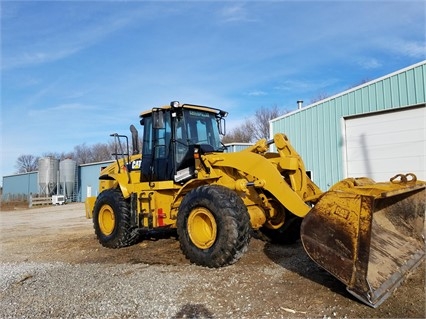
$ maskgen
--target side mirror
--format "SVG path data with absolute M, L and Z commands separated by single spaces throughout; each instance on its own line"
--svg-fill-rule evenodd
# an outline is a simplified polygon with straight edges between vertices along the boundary
M 153 120 L 153 128 L 156 129 L 161 129 L 165 128 L 164 119 L 163 113 L 162 110 L 154 110 L 152 114 Z
M 220 118 L 218 122 L 219 132 L 221 135 L 226 135 L 226 123 L 224 118 L 222 118 L 224 117 Z

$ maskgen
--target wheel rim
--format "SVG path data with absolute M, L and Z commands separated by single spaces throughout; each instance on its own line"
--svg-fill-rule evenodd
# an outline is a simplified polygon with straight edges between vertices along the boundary
M 194 245 L 201 249 L 206 249 L 211 247 L 214 243 L 216 239 L 217 231 L 217 225 L 214 217 L 212 213 L 208 210 L 204 208 L 195 208 L 190 214 L 188 220 L 188 230 L 189 236 L 191 240 Z
M 104 235 L 109 235 L 113 232 L 115 225 L 115 218 L 113 210 L 110 205 L 103 205 L 100 210 L 98 217 L 99 226 L 101 231 Z

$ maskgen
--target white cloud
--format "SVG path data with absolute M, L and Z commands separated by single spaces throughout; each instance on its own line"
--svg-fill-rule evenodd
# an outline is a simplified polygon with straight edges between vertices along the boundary
M 240 3 L 234 3 L 231 5 L 227 5 L 220 11 L 220 15 L 221 21 L 226 22 L 241 22 L 239 21 L 250 22 L 255 21 L 257 20 L 251 17 L 250 18 L 249 12 L 246 8 L 244 4 L 245 3 L 238 2 Z
M 359 58 L 357 63 L 364 69 L 373 69 L 380 68 L 382 65 L 381 61 L 380 63 L 376 58 Z
M 69 13 L 61 7 L 62 10 L 52 13 L 49 10 L 43 13 L 47 16 L 37 16 L 38 20 L 33 20 L 31 15 L 27 17 L 28 12 L 17 10 L 16 16 L 10 18 L 16 19 L 17 16 L 22 15 L 18 21 L 25 19 L 25 23 L 12 22 L 7 21 L 2 24 L 8 25 L 9 29 L 3 32 L 2 63 L 1 67 L 3 70 L 26 66 L 38 65 L 63 59 L 74 54 L 103 40 L 111 34 L 128 26 L 139 19 L 146 13 L 142 10 L 136 10 L 132 11 L 124 10 L 110 11 L 106 14 L 98 16 L 94 19 L 88 19 L 90 15 L 94 16 L 99 15 L 97 11 L 85 5 L 85 8 L 89 11 L 76 17 Z M 58 25 L 54 26 L 44 22 L 50 20 Z M 12 33 L 14 27 L 20 29 L 20 32 Z M 57 18 L 64 15 L 63 21 Z M 50 13 L 53 17 L 47 17 Z
M 29 116 L 37 116 L 35 117 L 49 115 L 52 117 L 57 117 L 57 116 L 62 114 L 66 114 L 69 116 L 70 112 L 79 112 L 83 113 L 85 111 L 94 110 L 97 108 L 96 107 L 88 105 L 86 105 L 78 103 L 70 103 L 68 104 L 62 104 L 51 107 L 47 107 L 42 109 L 33 109 L 29 111 Z
M 400 39 L 389 42 L 388 41 L 388 46 L 391 51 L 397 54 L 413 58 L 425 59 L 426 57 L 426 44 L 425 42 L 405 40 L 406 39 Z
M 312 85 L 313 84 L 307 81 L 293 80 L 285 80 L 280 84 L 274 87 L 275 90 L 284 91 L 285 91 L 306 90 L 310 88 L 311 88 Z
M 55 61 L 64 58 L 73 54 L 79 51 L 82 47 L 59 48 L 56 50 L 52 50 L 52 48 L 46 48 L 40 51 L 34 48 L 27 47 L 25 51 L 19 54 L 13 56 L 7 55 L 4 57 L 2 67 L 3 70 L 10 69 L 18 67 L 34 65 Z
M 246 95 L 251 96 L 265 96 L 268 94 L 264 91 L 260 90 L 253 90 L 255 91 L 251 91 Z
M 282 91 L 288 91 L 293 92 L 302 91 L 313 91 L 326 88 L 336 83 L 339 80 L 332 78 L 325 78 L 318 81 L 302 80 L 296 80 L 298 79 L 290 80 L 285 80 L 280 84 L 274 87 L 275 90 Z

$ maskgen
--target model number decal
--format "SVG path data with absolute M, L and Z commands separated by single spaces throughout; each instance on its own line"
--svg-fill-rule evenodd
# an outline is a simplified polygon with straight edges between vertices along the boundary
M 190 110 L 189 113 L 191 116 L 204 117 L 208 118 L 210 115 L 207 113 L 198 111 L 194 111 Z

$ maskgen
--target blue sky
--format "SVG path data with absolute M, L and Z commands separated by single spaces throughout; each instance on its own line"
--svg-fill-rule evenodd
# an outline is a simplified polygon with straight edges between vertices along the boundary
M 141 111 L 167 104 L 173 100 L 222 108 L 229 112 L 227 130 L 231 129 L 254 114 L 256 109 L 275 105 L 287 111 L 295 109 L 297 100 L 302 99 L 306 104 L 316 96 L 337 94 L 366 79 L 372 80 L 426 59 L 425 2 L 421 1 L 375 1 L 50 1 L 1 1 L 1 176 L 14 174 L 17 156 L 28 153 L 37 156 L 50 152 L 69 152 L 77 145 L 109 142 L 109 133 L 127 134 L 130 123 L 138 126 L 138 116 Z

